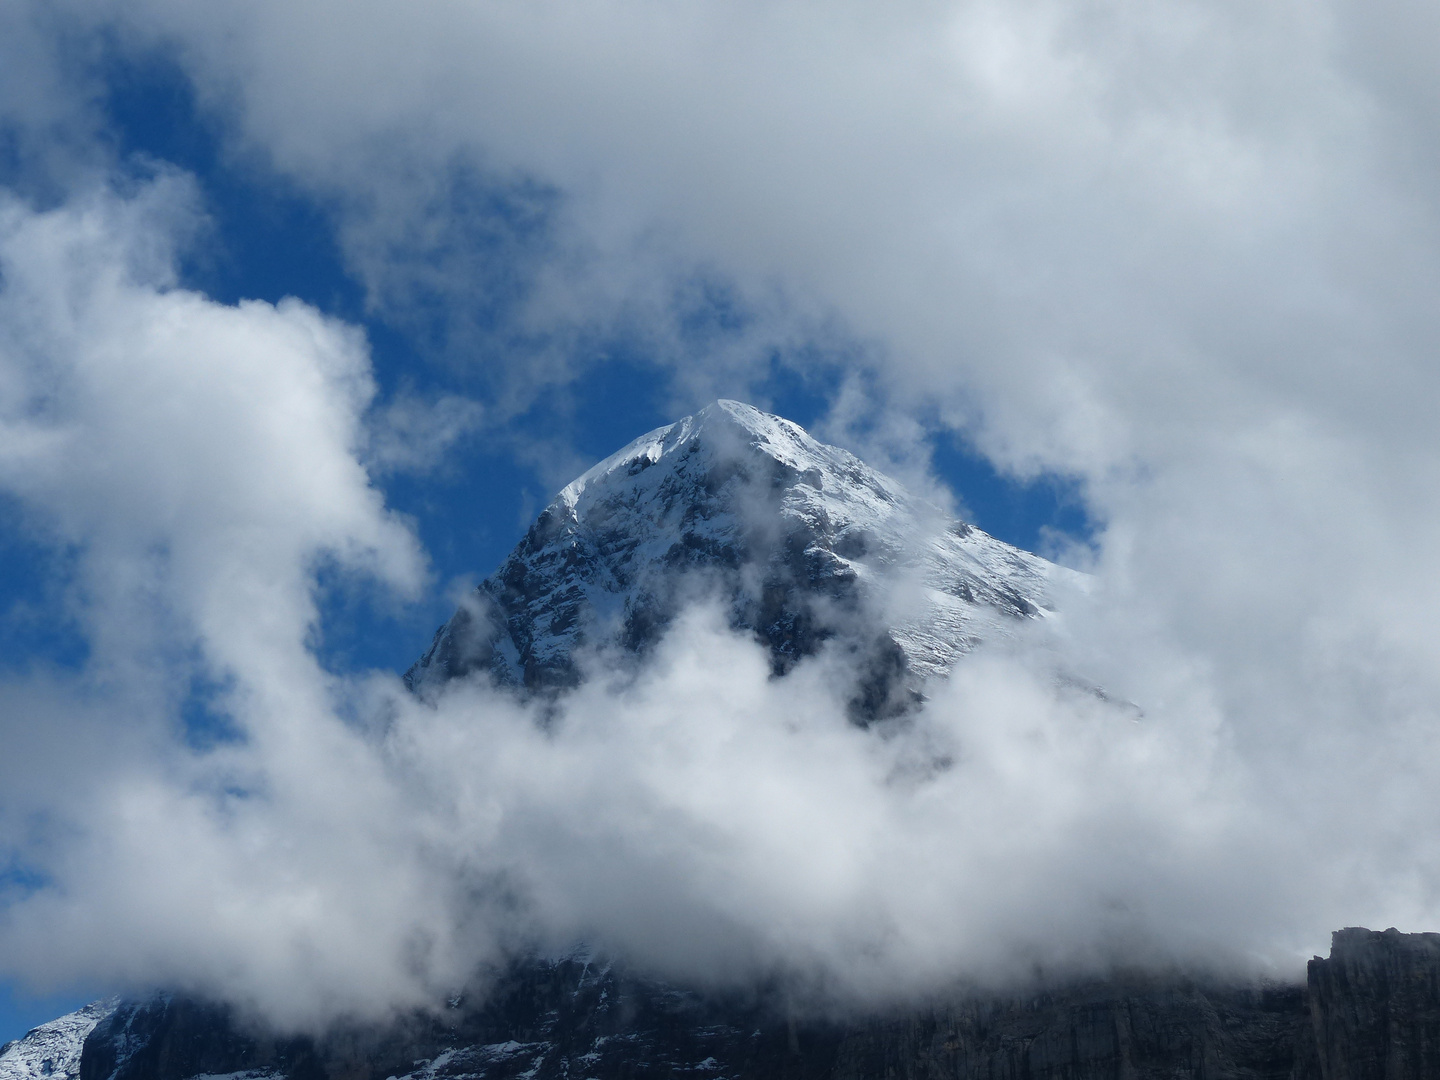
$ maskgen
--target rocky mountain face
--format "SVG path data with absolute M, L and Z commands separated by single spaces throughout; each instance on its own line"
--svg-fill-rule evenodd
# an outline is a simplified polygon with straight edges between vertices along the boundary
M 1325 1080 L 1407 1080 L 1440 1076 L 1440 934 L 1402 934 L 1393 929 L 1379 933 L 1349 928 L 1333 935 L 1330 959 L 1313 959 L 1308 974 L 1319 1059 L 1329 1064 Z
M 855 716 L 864 721 L 902 712 L 934 678 L 982 639 L 1010 634 L 1022 620 L 1046 617 L 1057 585 L 1079 581 L 1079 576 L 955 520 L 843 450 L 817 442 L 797 425 L 738 402 L 721 400 L 689 417 L 640 437 L 575 480 L 544 510 L 513 552 L 437 634 L 430 648 L 406 675 L 419 692 L 451 678 L 483 671 L 498 682 L 538 692 L 575 683 L 577 657 L 589 646 L 643 656 L 686 601 L 706 597 L 725 605 L 732 627 L 751 632 L 768 648 L 777 674 L 826 645 L 849 653 Z
M 1433 1080 L 1440 1075 L 1440 935 L 1349 929 L 1335 933 L 1330 958 L 1311 961 L 1306 986 L 1226 986 L 1173 975 L 1132 975 L 999 997 L 961 994 L 885 1014 L 821 1020 L 790 1015 L 779 996 L 717 999 L 640 977 L 586 957 L 521 963 L 499 977 L 475 1006 L 457 999 L 442 1016 L 412 1016 L 383 1028 L 341 1028 L 322 1037 L 275 1037 L 244 1024 L 223 1006 L 167 995 L 120 1004 L 102 1003 L 38 1029 L 0 1051 L 0 1080 L 220 1080 L 631 1080 L 644 1077 L 757 1078 L 763 1080 Z

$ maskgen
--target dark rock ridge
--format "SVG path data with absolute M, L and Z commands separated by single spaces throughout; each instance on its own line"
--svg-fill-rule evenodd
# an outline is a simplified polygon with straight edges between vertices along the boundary
M 1353 928 L 1334 933 L 1330 958 L 1310 961 L 1308 976 L 1320 1060 L 1329 1064 L 1325 1080 L 1410 1080 L 1414 1078 L 1440 1078 L 1440 933 L 1402 934 L 1392 928 L 1381 933 Z
M 448 679 L 483 672 L 498 682 L 534 691 L 574 685 L 577 652 L 590 644 L 643 655 L 687 600 L 706 595 L 725 605 L 733 628 L 751 632 L 768 650 L 777 674 L 828 643 L 853 655 L 855 712 L 866 720 L 903 711 L 933 678 L 981 640 L 1009 634 L 1024 621 L 1047 616 L 1056 586 L 1080 577 L 948 516 L 847 452 L 815 441 L 800 426 L 737 402 L 723 400 L 636 440 L 573 481 L 544 510 L 512 553 L 438 632 L 430 648 L 405 676 L 421 692 Z
M 868 1017 L 819 1021 L 789 1016 L 778 998 L 718 999 L 641 978 L 584 957 L 519 964 L 498 980 L 478 1006 L 455 1000 L 442 1016 L 409 1018 L 381 1028 L 342 1028 L 320 1038 L 271 1036 L 239 1024 L 226 1008 L 173 996 L 108 1006 L 99 1023 L 57 1021 L 0 1051 L 0 1080 L 189 1080 L 200 1077 L 234 1080 L 626 1080 L 667 1077 L 809 1080 L 1333 1080 L 1436 1080 L 1440 1075 L 1440 935 L 1349 929 L 1335 933 L 1330 958 L 1310 962 L 1307 986 L 1228 986 L 1175 976 L 1132 975 L 1003 997 L 966 995 Z M 36 1056 L 39 1047 L 62 1065 L 45 1073 Z M 68 1056 L 51 1029 L 84 1046 Z

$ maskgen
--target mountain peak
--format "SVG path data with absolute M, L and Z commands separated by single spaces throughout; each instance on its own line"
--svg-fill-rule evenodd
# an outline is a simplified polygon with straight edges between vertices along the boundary
M 712 460 L 731 461 L 760 454 L 799 473 L 839 468 L 848 473 L 866 469 L 862 462 L 847 452 L 818 442 L 798 424 L 734 399 L 719 399 L 690 415 L 646 433 L 592 467 L 561 491 L 556 501 L 576 509 L 585 499 L 586 491 L 621 472 L 630 476 L 666 459 L 675 460 L 706 447 Z
M 922 693 L 923 684 L 984 638 L 1012 633 L 1018 621 L 1043 615 L 1056 567 L 955 520 L 842 449 L 819 442 L 797 424 L 737 401 L 723 399 L 633 441 L 568 484 L 540 515 L 515 550 L 441 631 L 406 679 L 417 688 L 482 669 L 499 682 L 535 690 L 572 685 L 580 676 L 575 662 L 582 647 L 613 647 L 643 655 L 698 589 L 727 604 L 733 628 L 751 633 L 768 648 L 777 675 L 824 646 L 852 652 L 857 715 L 869 719 L 902 711 Z M 902 580 L 921 589 L 891 587 Z

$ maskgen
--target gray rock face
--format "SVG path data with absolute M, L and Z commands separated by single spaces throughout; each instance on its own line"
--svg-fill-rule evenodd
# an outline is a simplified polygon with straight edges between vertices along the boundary
M 411 1016 L 384 1028 L 344 1028 L 318 1038 L 277 1038 L 238 1025 L 226 1009 L 171 997 L 124 1005 L 86 1037 L 77 1080 L 189 1080 L 200 1075 L 231 1080 L 585 1080 L 629 1080 L 640 1077 L 735 1077 L 849 1080 L 1403 1080 L 1440 1078 L 1440 936 L 1348 930 L 1337 933 L 1330 959 L 1311 962 L 1308 986 L 1224 986 L 1175 976 L 1133 975 L 1005 997 L 964 996 L 875 1016 L 819 1021 L 793 1017 L 778 994 L 719 999 L 648 980 L 589 959 L 521 962 L 493 983 L 475 1007 L 458 1000 L 441 1016 Z
M 541 514 L 519 545 L 436 636 L 429 650 L 406 674 L 411 687 L 420 691 L 448 679 L 483 671 L 500 683 L 536 690 L 569 686 L 577 680 L 576 654 L 589 644 L 643 655 L 686 601 L 706 595 L 726 606 L 732 627 L 749 631 L 768 648 L 777 674 L 828 642 L 853 654 L 855 711 L 864 719 L 901 712 L 931 679 L 983 638 L 1009 633 L 1023 620 L 1045 617 L 1056 583 L 1079 576 L 955 521 L 843 450 L 819 443 L 795 424 L 736 402 L 718 401 L 698 413 L 641 437 L 569 484 Z
M 169 994 L 161 994 L 146 1002 L 125 1002 L 97 1025 L 85 1040 L 77 1080 L 149 1080 L 154 1077 L 225 1077 L 229 1080 L 261 1080 L 286 1076 L 299 1080 L 317 1077 L 312 1044 L 307 1040 L 257 1038 L 234 1023 L 230 1011 L 223 1006 Z
M 124 1006 L 86 1041 L 81 1080 L 190 1080 L 197 1076 L 235 1080 L 435 1080 L 483 1077 L 511 1080 L 689 1075 L 827 1076 L 840 1035 L 831 1025 L 790 1025 L 762 998 L 719 1001 L 627 975 L 617 967 L 574 959 L 521 962 L 490 986 L 478 1009 L 457 1001 L 441 1016 L 410 1016 L 384 1028 L 338 1028 L 319 1038 L 278 1038 L 243 1027 L 225 1008 L 163 996 Z
M 1316 1037 L 1326 1080 L 1429 1080 L 1440 1077 L 1440 934 L 1401 934 L 1393 928 L 1382 932 L 1350 927 L 1333 934 L 1330 959 L 1312 959 L 1308 973 Z
M 998 1077 L 1055 1080 L 1108 1077 L 1161 1078 L 1221 1077 L 1250 1080 L 1320 1080 L 1302 987 L 1244 988 L 1197 984 L 1186 980 L 1133 977 L 1086 985 L 1015 1000 L 962 1000 L 916 1015 L 871 1023 L 847 1035 L 837 1055 L 834 1080 L 865 1080 L 876 1077 L 916 1080 L 988 1080 Z

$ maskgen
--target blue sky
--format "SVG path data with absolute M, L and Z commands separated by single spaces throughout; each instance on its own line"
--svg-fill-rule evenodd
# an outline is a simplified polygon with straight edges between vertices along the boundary
M 636 435 L 727 395 L 779 412 L 944 501 L 999 538 L 1082 565 L 1093 575 L 1044 648 L 960 675 L 926 716 L 978 751 L 970 791 L 1010 809 L 1017 830 L 915 836 L 911 863 L 822 831 L 772 834 L 801 854 L 722 914 L 784 960 L 778 925 L 814 930 L 822 956 L 864 915 L 916 933 L 913 957 L 974 957 L 987 941 L 1074 957 L 1119 934 L 1269 972 L 1293 972 L 1337 925 L 1440 927 L 1440 578 L 1440 451 L 1432 411 L 1440 392 L 1440 212 L 1431 151 L 1440 141 L 1434 15 L 1398 0 L 1273 7 L 1196 0 L 1165 6 L 964 0 L 896 6 L 718 3 L 569 7 L 262 0 L 205 9 L 177 0 L 0 4 L 0 1040 L 93 992 L 175 981 L 280 1014 L 361 986 L 357 1010 L 425 999 L 395 960 L 420 936 L 478 950 L 446 903 L 478 859 L 565 877 L 554 850 L 520 855 L 427 814 L 483 774 L 503 821 L 539 804 L 563 820 L 623 832 L 622 795 L 583 808 L 499 768 L 483 746 L 400 773 L 360 720 L 388 708 L 422 748 L 457 715 L 386 696 L 444 618 L 565 481 Z M 617 727 L 601 776 L 685 804 L 646 764 L 644 718 L 603 695 L 584 699 Z M 1149 725 L 1086 743 L 1098 720 L 1033 672 L 1060 661 L 1143 708 Z M 529 744 L 502 701 L 465 705 L 539 775 L 579 765 Z M 716 763 L 739 792 L 766 769 L 813 780 L 814 754 L 775 751 Z M 744 857 L 772 852 L 763 800 L 710 820 Z M 816 909 L 801 855 L 833 849 L 859 869 Z M 858 780 L 851 800 L 875 836 L 918 820 Z M 760 719 L 798 707 L 772 686 L 735 682 Z M 1003 835 L 1008 876 L 977 873 Z M 675 903 L 701 938 L 710 916 Z M 719 869 L 739 882 L 758 857 Z

